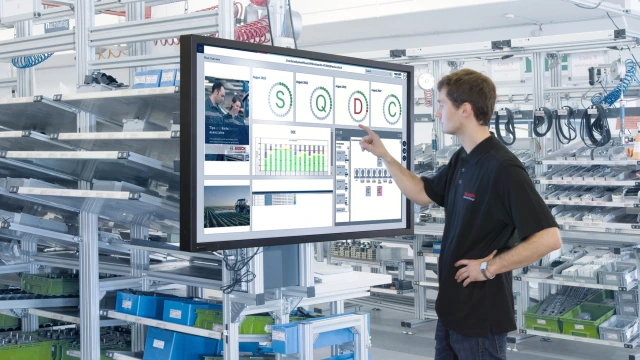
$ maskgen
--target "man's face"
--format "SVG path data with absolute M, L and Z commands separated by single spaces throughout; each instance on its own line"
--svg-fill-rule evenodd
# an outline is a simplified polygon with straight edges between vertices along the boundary
M 462 110 L 462 106 L 458 110 L 447 97 L 447 90 L 448 89 L 444 88 L 440 91 L 438 101 L 439 105 L 436 117 L 440 119 L 443 131 L 446 134 L 454 135 L 458 133 L 463 126 L 461 114 Z
M 216 91 L 213 92 L 211 96 L 212 100 L 216 105 L 220 105 L 224 102 L 225 98 L 225 88 L 221 86 L 220 90 Z
M 240 112 L 241 107 L 241 103 L 240 101 L 236 101 L 232 106 L 232 112 L 235 116 L 236 115 Z

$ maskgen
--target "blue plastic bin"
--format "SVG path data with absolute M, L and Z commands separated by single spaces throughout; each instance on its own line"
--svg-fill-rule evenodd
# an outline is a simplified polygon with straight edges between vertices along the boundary
M 159 88 L 162 75 L 162 70 L 147 70 L 145 71 L 136 72 L 134 79 L 133 89 L 152 88 Z
M 162 87 L 171 87 L 175 86 L 176 73 L 177 69 L 163 69 L 162 72 L 160 84 L 159 86 Z
M 172 299 L 165 301 L 162 319 L 164 321 L 189 326 L 194 326 L 197 316 L 196 309 L 200 308 L 218 310 L 222 310 L 222 306 L 205 302 L 185 299 Z
M 163 316 L 163 308 L 165 300 L 169 300 L 176 299 L 171 297 L 135 294 L 122 292 L 118 292 L 116 302 L 116 311 L 122 313 L 138 316 L 162 320 Z
M 143 360 L 171 360 L 200 359 L 205 356 L 220 356 L 222 349 L 222 341 L 193 335 L 178 333 L 167 330 L 150 327 L 148 331 L 146 340 Z
M 288 355 L 299 353 L 298 322 L 279 325 L 274 325 L 272 329 L 272 340 L 273 352 Z M 314 342 L 314 349 L 322 348 L 354 341 L 354 335 L 349 328 L 320 333 L 318 337 Z M 306 322 L 321 321 L 329 318 L 355 314 L 353 312 L 344 314 L 334 315 L 322 318 L 304 320 Z M 370 326 L 370 322 L 367 320 L 367 326 Z
M 433 242 L 433 253 L 436 254 L 440 254 L 441 250 L 442 241 L 437 241 L 437 242 Z

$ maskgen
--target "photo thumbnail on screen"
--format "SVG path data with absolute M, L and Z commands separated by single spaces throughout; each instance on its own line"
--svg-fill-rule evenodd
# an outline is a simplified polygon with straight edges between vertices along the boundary
M 204 228 L 219 228 L 243 226 L 250 226 L 251 199 L 249 186 L 205 186 L 204 191 Z
M 250 154 L 249 143 L 249 80 L 228 79 L 205 75 L 205 161 L 239 161 L 248 162 Z

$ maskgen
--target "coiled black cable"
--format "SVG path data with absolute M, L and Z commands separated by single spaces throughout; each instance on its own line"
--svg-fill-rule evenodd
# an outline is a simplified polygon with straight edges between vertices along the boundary
M 553 126 L 553 114 L 550 109 L 546 108 L 547 107 L 543 107 L 534 112 L 534 122 L 533 131 L 536 137 L 543 137 L 547 135 L 551 130 Z M 544 116 L 536 116 L 535 113 L 541 110 L 544 114 Z M 546 122 L 546 126 L 547 125 L 544 131 L 540 132 L 539 128 L 540 129 Z
M 567 111 L 565 122 L 563 124 L 562 117 L 557 110 L 555 113 L 556 127 L 556 136 L 561 144 L 566 145 L 577 138 L 577 132 L 574 124 L 576 120 L 575 117 L 575 111 L 569 106 L 564 106 L 562 109 Z M 568 134 L 565 134 L 564 130 L 563 125 L 566 126 Z
M 495 130 L 497 138 L 505 145 L 509 146 L 514 144 L 516 140 L 515 124 L 514 119 L 514 115 L 512 111 L 507 108 L 502 109 L 506 112 L 506 121 L 504 125 L 506 133 L 512 136 L 512 141 L 510 142 L 506 141 L 503 137 L 501 133 L 500 126 L 500 111 L 496 112 L 495 117 Z
M 586 108 L 581 118 L 580 133 L 581 138 L 587 147 L 601 147 L 607 145 L 611 140 L 611 134 L 605 108 L 601 105 L 592 105 L 587 110 Z M 597 109 L 597 116 L 593 122 L 591 114 L 589 114 L 589 109 Z M 595 136 L 597 135 L 601 138 L 599 139 Z M 588 138 L 589 142 L 584 137 Z

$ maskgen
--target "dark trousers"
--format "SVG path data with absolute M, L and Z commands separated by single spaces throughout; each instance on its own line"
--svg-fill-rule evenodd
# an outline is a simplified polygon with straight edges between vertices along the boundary
M 436 346 L 436 351 L 435 360 L 506 360 L 506 340 L 507 334 L 493 335 L 489 329 L 487 338 L 471 337 L 466 337 L 446 328 L 439 320 L 438 322 L 435 336 Z

